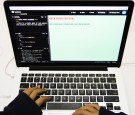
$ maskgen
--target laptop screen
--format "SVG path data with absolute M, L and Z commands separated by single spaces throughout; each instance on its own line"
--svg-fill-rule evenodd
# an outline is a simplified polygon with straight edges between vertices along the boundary
M 116 6 L 112 6 L 108 5 L 102 6 L 97 5 L 93 6 L 79 6 L 75 5 L 69 6 L 64 6 L 60 5 L 56 6 L 45 6 L 47 5 L 41 6 L 29 5 L 25 6 L 21 5 L 11 5 L 9 7 L 10 21 L 10 25 L 12 29 L 12 34 L 13 38 L 12 39 L 17 62 L 25 67 L 25 64 L 29 66 L 32 65 L 61 64 L 76 64 L 80 63 L 85 64 L 113 64 L 117 63 L 120 57 L 120 52 L 124 33 L 127 19 L 127 17 L 129 14 L 129 6 L 124 6 L 120 5 Z

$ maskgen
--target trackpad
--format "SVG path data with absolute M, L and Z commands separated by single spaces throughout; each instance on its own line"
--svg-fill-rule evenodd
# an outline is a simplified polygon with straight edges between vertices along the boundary
M 44 110 L 43 113 L 43 115 L 72 115 L 73 114 L 75 110 Z
M 62 114 L 67 115 L 71 115 L 71 114 L 59 113 L 48 113 L 47 115 L 64 115 Z M 46 115 L 47 114 L 44 114 L 42 115 Z

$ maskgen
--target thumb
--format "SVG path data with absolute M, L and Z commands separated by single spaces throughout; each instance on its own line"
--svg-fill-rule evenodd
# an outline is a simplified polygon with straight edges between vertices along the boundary
M 46 96 L 42 96 L 36 100 L 35 103 L 39 106 L 40 106 L 44 103 L 50 100 L 50 97 Z

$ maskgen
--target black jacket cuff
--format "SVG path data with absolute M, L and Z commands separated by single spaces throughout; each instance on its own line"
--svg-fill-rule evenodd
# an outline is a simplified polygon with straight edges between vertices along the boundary
M 4 112 L 8 113 L 9 111 L 10 115 L 42 115 L 42 111 L 41 111 L 40 107 L 37 106 L 35 102 L 31 99 L 30 100 L 30 96 L 29 98 L 27 94 L 26 96 L 26 94 L 22 92 L 22 93 L 19 94 L 8 106 L 4 108 Z
M 106 109 L 102 107 L 100 109 L 99 115 L 128 115 L 126 114 L 121 112 L 119 113 L 115 113 Z

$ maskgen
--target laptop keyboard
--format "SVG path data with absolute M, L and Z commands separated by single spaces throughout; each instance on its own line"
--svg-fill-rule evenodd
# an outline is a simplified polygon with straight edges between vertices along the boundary
M 78 74 L 73 73 L 71 74 L 63 73 L 65 74 L 56 73 L 58 74 L 50 73 L 41 73 L 43 74 L 37 73 L 23 73 L 22 75 L 20 87 L 20 92 L 27 88 L 32 87 L 39 86 L 42 88 L 46 88 L 47 90 L 46 92 L 42 94 L 42 96 L 45 95 L 51 96 L 51 101 L 46 103 L 41 106 L 42 109 L 55 110 L 73 110 L 83 106 L 83 105 L 91 103 L 97 103 L 95 104 L 104 103 L 106 104 L 102 107 L 105 107 L 106 109 L 113 110 L 119 110 L 121 109 L 120 106 L 113 105 L 113 102 L 118 103 L 119 103 L 119 99 L 116 81 L 115 74 Z

